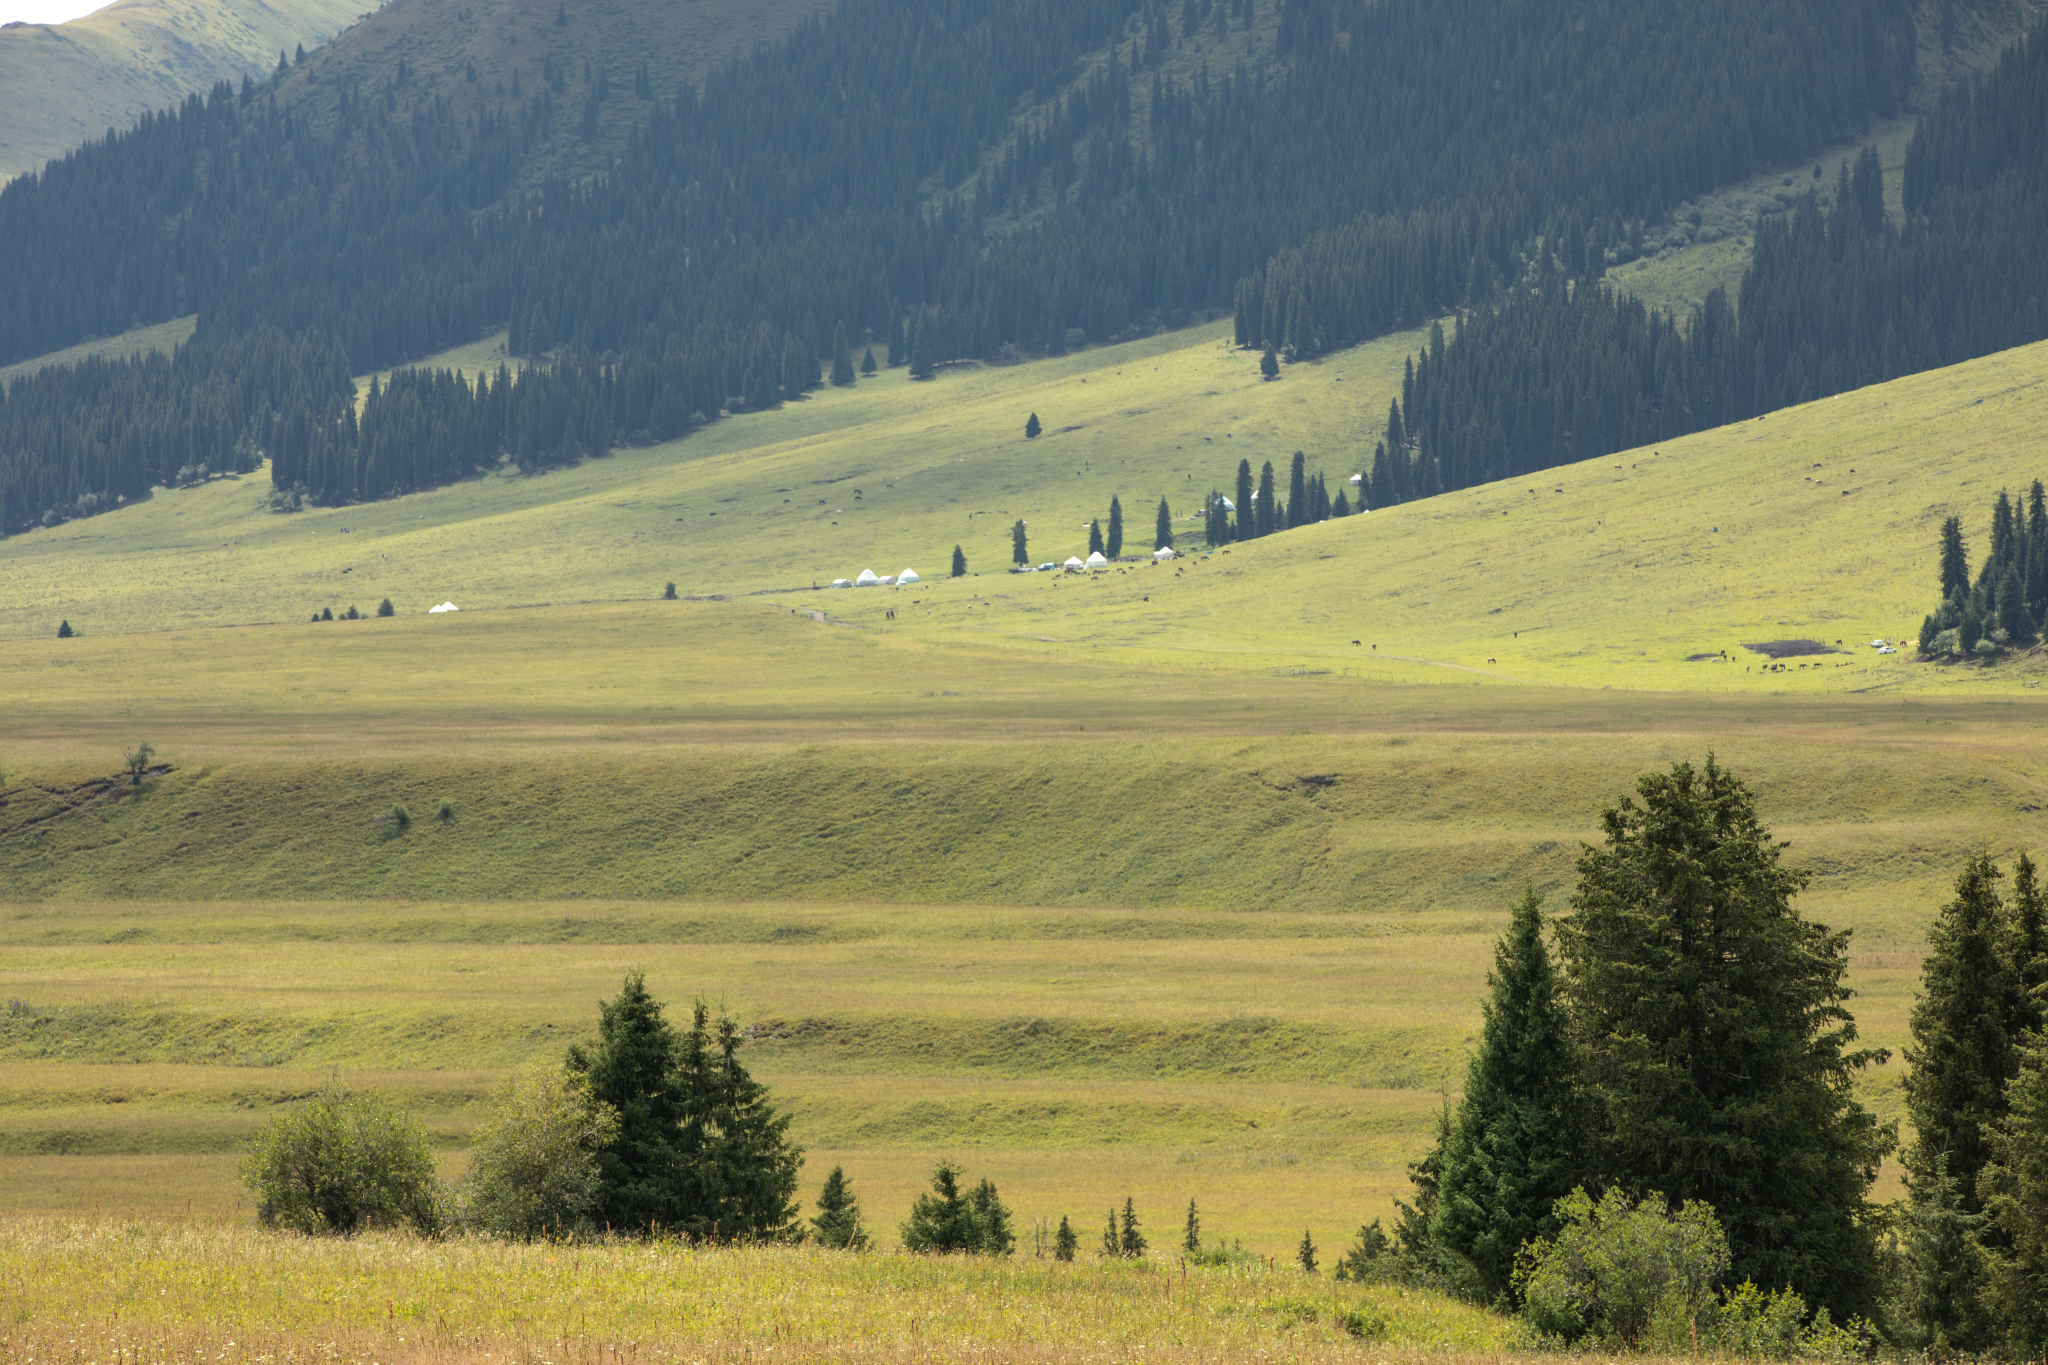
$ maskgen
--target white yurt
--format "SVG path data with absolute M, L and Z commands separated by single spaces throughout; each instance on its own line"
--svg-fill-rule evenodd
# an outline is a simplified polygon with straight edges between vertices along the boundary
M 845 578 L 836 578 L 831 582 L 831 587 L 836 588 L 849 588 L 853 586 L 852 581 Z
M 444 601 L 443 603 L 429 608 L 428 614 L 437 614 L 457 612 L 459 608 L 450 601 Z
M 1218 500 L 1223 508 L 1227 511 L 1233 512 L 1237 511 L 1235 503 L 1230 498 L 1219 496 Z
M 1091 553 L 1085 562 L 1085 567 L 1092 569 L 1106 567 L 1110 562 L 1101 551 Z
M 1176 551 L 1171 547 L 1161 547 L 1154 551 L 1152 557 L 1156 561 L 1167 561 L 1177 557 Z
M 890 576 L 882 576 L 878 581 L 881 586 L 890 586 L 894 585 L 896 581 L 894 577 Z
M 854 587 L 879 585 L 882 580 L 870 569 L 863 569 L 854 582 Z
M 1083 570 L 1086 566 L 1080 558 L 1076 557 L 1071 557 L 1061 566 L 1068 571 L 1078 571 Z
M 1362 486 L 1364 476 L 1361 474 L 1355 474 L 1349 477 L 1349 484 L 1353 487 L 1358 487 Z
M 920 582 L 921 578 L 913 569 L 905 568 L 896 578 L 897 585 L 908 585 Z

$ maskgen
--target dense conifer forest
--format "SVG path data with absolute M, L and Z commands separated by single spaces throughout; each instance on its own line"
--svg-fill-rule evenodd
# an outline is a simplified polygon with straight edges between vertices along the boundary
M 840 326 L 925 376 L 945 361 L 1106 341 L 1235 306 L 1242 340 L 1308 355 L 1490 296 L 1550 264 L 1583 277 L 1682 199 L 1846 135 L 1899 108 L 1915 76 L 1914 20 L 1907 0 L 1719 0 L 1670 12 L 1599 0 L 1569 15 L 1533 0 L 1200 0 L 1024 0 L 847 0 L 836 13 L 672 96 L 602 71 L 551 70 L 538 89 L 466 118 L 415 90 L 404 63 L 381 90 L 337 83 L 309 64 L 297 106 L 255 83 L 190 100 L 0 191 L 0 244 L 20 267 L 0 281 L 0 363 L 197 310 L 195 350 L 170 369 L 196 382 L 219 347 L 265 327 L 339 349 L 353 373 L 397 365 L 508 325 L 514 351 L 562 361 L 524 404 L 438 376 L 401 376 L 354 420 L 319 385 L 286 385 L 209 459 L 195 449 L 176 458 L 218 468 L 238 441 L 274 456 L 277 483 L 331 502 L 428 487 L 506 458 L 530 467 L 623 442 L 673 437 L 727 409 L 770 406 L 818 383 Z M 15 441 L 0 449 L 10 527 L 133 493 L 131 461 Z M 636 125 L 620 156 L 588 181 L 530 180 L 524 162 L 567 119 L 588 126 L 608 101 L 630 101 Z M 74 411 L 42 418 L 79 432 L 152 428 L 169 419 L 130 411 L 165 399 L 118 368 L 46 381 Z M 1451 485 L 1419 471 L 1417 490 Z M 277 430 L 310 433 L 287 449 Z
M 1922 121 L 1908 150 L 1903 224 L 1887 220 L 1875 153 L 1842 167 L 1832 209 L 1811 201 L 1786 217 L 1764 219 L 1736 303 L 1717 291 L 1684 322 L 1588 283 L 1591 272 L 1560 265 L 1469 314 L 1449 341 L 1437 334 L 1416 363 L 1369 466 L 1370 503 L 1384 505 L 1639 446 L 2048 337 L 2048 147 L 2036 132 L 2048 123 L 2048 32 L 2038 28 L 1990 73 L 1952 92 Z

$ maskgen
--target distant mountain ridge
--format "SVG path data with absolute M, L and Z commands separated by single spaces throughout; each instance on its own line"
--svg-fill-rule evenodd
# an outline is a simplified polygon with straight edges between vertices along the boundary
M 0 26 L 0 183 L 34 169 L 113 128 L 126 129 L 143 113 L 171 106 L 219 81 L 271 71 L 279 53 L 323 44 L 374 6 L 374 0 L 123 0 L 61 26 L 17 23 Z

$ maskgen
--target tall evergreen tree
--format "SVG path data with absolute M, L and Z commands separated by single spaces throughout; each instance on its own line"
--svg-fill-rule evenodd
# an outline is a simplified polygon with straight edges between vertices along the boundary
M 1105 1258 L 1117 1258 L 1122 1256 L 1122 1246 L 1115 1209 L 1112 1205 L 1108 1211 L 1099 1255 Z
M 1155 549 L 1172 548 L 1174 541 L 1171 511 L 1166 497 L 1162 496 L 1157 507 L 1155 522 Z
M 1191 1256 L 1199 1253 L 1202 1248 L 1199 1216 L 1195 1199 L 1191 1197 L 1187 1208 L 1184 1225 L 1182 1248 L 1184 1253 Z
M 1030 561 L 1028 551 L 1026 525 L 1023 519 L 1018 519 L 1011 528 L 1013 555 L 1013 563 L 1020 566 L 1028 565 Z
M 1497 944 L 1481 1036 L 1445 1146 L 1430 1229 L 1433 1242 L 1471 1263 L 1484 1296 L 1491 1301 L 1509 1293 L 1516 1254 L 1532 1238 L 1554 1236 L 1558 1229 L 1552 1207 L 1573 1188 L 1579 1174 L 1568 1023 L 1558 979 L 1545 946 L 1541 896 L 1531 888 L 1514 907 L 1510 927 Z
M 618 997 L 600 1006 L 599 1041 L 592 1050 L 572 1046 L 568 1066 L 587 1077 L 593 1098 L 617 1111 L 621 1120 L 616 1138 L 599 1156 L 602 1189 L 592 1217 L 619 1231 L 650 1232 L 676 1226 L 687 1214 L 681 1193 L 686 1170 L 679 1136 L 687 1102 L 674 1066 L 679 1043 L 658 1002 L 646 991 L 643 974 L 635 972 L 625 979 Z
M 1943 601 L 1960 601 L 1968 595 L 1970 584 L 1967 554 L 1960 525 L 1960 517 L 1952 515 L 1944 520 L 1942 527 L 1939 562 L 1939 577 L 1941 594 Z
M 1274 470 L 1271 461 L 1265 461 L 1262 465 L 1258 489 L 1255 499 L 1256 512 L 1255 521 L 1256 534 L 1262 537 L 1282 528 L 1283 524 L 1280 520 Z
M 1314 504 L 1309 489 L 1309 484 L 1305 466 L 1305 453 L 1297 449 L 1291 459 L 1287 508 L 1288 518 L 1286 524 L 1289 529 L 1316 520 Z
M 956 544 L 952 553 L 950 576 L 955 578 L 964 577 L 968 571 L 967 561 L 961 546 Z
M 1078 1246 L 1078 1238 L 1067 1217 L 1063 1214 L 1055 1238 L 1055 1259 L 1062 1262 L 1073 1262 Z
M 1241 459 L 1237 470 L 1235 486 L 1236 522 L 1233 539 L 1241 541 L 1255 538 L 1258 533 L 1256 527 L 1256 508 L 1252 470 L 1248 459 Z
M 1840 1317 L 1873 1311 L 1878 1264 L 1868 1191 L 1894 1139 L 1852 1096 L 1853 1073 L 1885 1054 L 1849 1050 L 1856 1037 L 1845 980 L 1848 936 L 1799 917 L 1791 901 L 1807 878 L 1785 867 L 1747 789 L 1710 757 L 1700 770 L 1685 762 L 1637 782 L 1642 805 L 1627 797 L 1604 813 L 1605 846 L 1583 850 L 1571 917 L 1559 922 L 1558 935 L 1592 1150 L 1589 1166 L 1625 1186 L 1712 1204 L 1728 1233 L 1734 1273 L 1764 1284 L 1792 1285 Z
M 1112 560 L 1121 557 L 1124 537 L 1123 517 L 1119 498 L 1113 494 L 1109 510 L 1108 525 L 1105 537 L 1105 554 Z
M 1024 429 L 1024 434 L 1027 439 L 1034 439 L 1041 434 L 1043 428 L 1038 416 L 1035 411 L 1029 414 Z
M 878 368 L 874 355 L 872 345 L 864 348 L 863 356 L 860 366 L 860 375 L 869 376 L 876 373 Z
M 935 357 L 931 334 L 932 328 L 928 320 L 920 319 L 915 327 L 911 343 L 909 375 L 914 379 L 931 378 L 935 373 Z
M 1104 553 L 1105 547 L 1100 520 L 1091 519 L 1088 530 L 1088 552 L 1089 556 Z
M 1923 967 L 1921 992 L 1911 1015 L 1912 1045 L 1906 1050 L 1911 1069 L 1905 1080 L 1907 1107 L 1917 1136 L 1905 1159 L 1915 1182 L 1928 1179 L 1939 1161 L 1956 1184 L 1964 1212 L 1975 1215 L 1983 1210 L 1976 1183 L 1988 1156 L 1989 1129 L 2006 1111 L 2005 1087 L 2017 1070 L 2017 1039 L 2008 1031 L 2020 1001 L 2019 984 L 2006 949 L 2010 932 L 2006 907 L 1996 888 L 2004 874 L 1987 855 L 1972 856 L 1929 932 L 1929 952 Z M 1976 1344 L 1951 1337 L 1962 1348 Z
M 1997 1121 L 1990 1138 L 1991 1161 L 1979 1178 L 1989 1221 L 1999 1234 L 2005 1250 L 1993 1263 L 1984 1301 L 1998 1323 L 2001 1347 L 2017 1358 L 2038 1358 L 2048 1351 L 2048 1033 L 2029 1033 L 2020 1054 L 2019 1067 L 2007 1090 L 2007 1112 Z
M 833 342 L 833 357 L 830 381 L 833 385 L 842 387 L 852 385 L 857 381 L 845 324 L 842 320 L 836 325 Z
M 1318 1274 L 1317 1251 L 1309 1229 L 1305 1229 L 1303 1238 L 1298 1245 L 1296 1255 L 1298 1265 L 1303 1272 L 1309 1275 Z

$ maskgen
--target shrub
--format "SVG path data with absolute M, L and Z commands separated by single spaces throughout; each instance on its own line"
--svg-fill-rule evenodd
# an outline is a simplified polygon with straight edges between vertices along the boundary
M 455 811 L 451 799 L 443 797 L 439 800 L 436 812 L 436 820 L 444 824 L 453 822 L 455 816 Z
M 1809 1323 L 1805 1300 L 1790 1288 L 1767 1292 L 1746 1280 L 1740 1286 L 1726 1291 L 1699 1330 L 1700 1343 L 1730 1355 L 1752 1358 L 1847 1359 L 1864 1357 L 1871 1342 L 1869 1331 L 1859 1320 L 1846 1327 L 1833 1324 L 1825 1306 L 1815 1311 Z M 1674 1353 L 1688 1349 L 1690 1339 L 1657 1343 Z
M 240 1165 L 240 1179 L 257 1196 L 260 1222 L 304 1233 L 349 1235 L 370 1226 L 407 1226 L 430 1236 L 442 1226 L 441 1203 L 433 1159 L 423 1127 L 384 1096 L 372 1093 L 349 1095 L 331 1089 L 270 1119 L 256 1134 Z
M 675 583 L 672 581 L 666 583 L 662 596 L 662 600 L 677 600 L 677 592 Z
M 1555 1239 L 1535 1239 L 1523 1249 L 1515 1271 L 1515 1285 L 1522 1298 L 1524 1318 L 1536 1331 L 1572 1344 L 1589 1337 L 1604 1346 L 1640 1344 L 1655 1323 L 1687 1323 L 1713 1310 L 1712 1289 L 1730 1264 L 1727 1239 L 1709 1204 L 1690 1200 L 1674 1215 L 1661 1196 L 1653 1195 L 1632 1206 L 1620 1190 L 1610 1189 L 1597 1204 L 1581 1187 L 1557 1202 L 1554 1212 L 1562 1226 Z
M 520 1238 L 571 1234 L 586 1228 L 602 1188 L 598 1153 L 615 1139 L 619 1128 L 618 1112 L 594 1099 L 587 1079 L 558 1066 L 531 1066 L 507 1079 L 475 1136 L 471 1164 L 463 1194 L 464 1219 L 483 1230 Z
M 1383 1340 L 1391 1330 L 1391 1323 L 1383 1314 L 1369 1307 L 1362 1306 L 1338 1311 L 1335 1316 L 1335 1326 L 1353 1339 L 1371 1341 Z
M 408 831 L 410 826 L 410 817 L 409 812 L 403 804 L 394 804 L 389 814 L 389 820 L 395 831 L 402 834 Z

